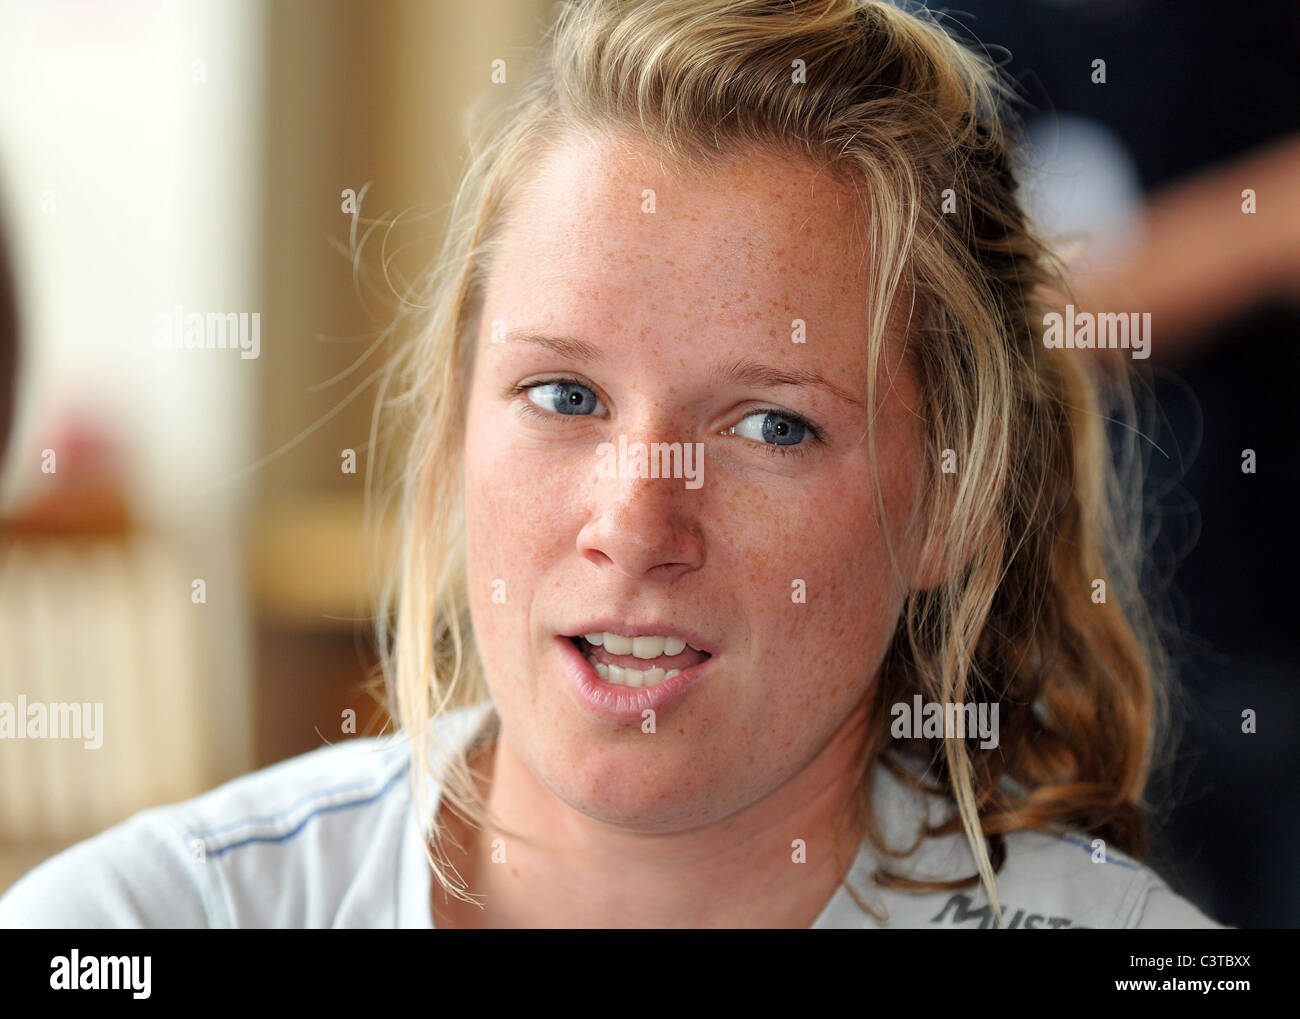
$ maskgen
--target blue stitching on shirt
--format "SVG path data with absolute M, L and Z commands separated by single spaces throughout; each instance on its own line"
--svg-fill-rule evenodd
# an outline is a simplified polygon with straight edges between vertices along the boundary
M 307 794 L 272 815 L 256 818 L 247 818 L 202 831 L 189 833 L 189 838 L 206 838 L 251 824 L 270 824 L 295 810 L 304 803 L 327 796 L 366 788 L 370 786 L 371 782 L 361 782 L 319 791 Z
M 253 824 L 270 824 L 292 812 L 305 803 L 335 794 L 368 788 L 372 783 L 364 782 L 314 792 L 301 797 L 289 806 L 269 816 L 256 818 L 247 818 L 214 828 L 198 832 L 190 832 L 188 837 L 205 839 L 241 827 Z
M 1064 840 L 1082 847 L 1090 853 L 1093 849 L 1089 841 L 1065 834 L 1061 834 L 1059 837 Z M 1135 864 L 1112 858 L 1108 854 L 1102 862 L 1140 871 L 1141 868 Z
M 300 833 L 309 821 L 320 815 L 369 804 L 374 802 L 386 795 L 396 782 L 409 771 L 407 767 L 392 776 L 378 792 L 366 798 L 343 803 L 323 806 L 309 813 L 291 831 L 273 836 L 253 836 L 209 852 L 208 857 L 220 856 L 230 850 L 254 843 L 272 843 L 288 841 Z M 242 823 L 252 823 L 257 819 L 251 819 Z M 191 835 L 190 838 L 201 838 L 201 835 Z

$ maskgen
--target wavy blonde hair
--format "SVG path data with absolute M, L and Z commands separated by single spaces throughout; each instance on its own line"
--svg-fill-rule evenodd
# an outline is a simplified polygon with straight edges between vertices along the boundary
M 1141 804 L 1163 708 L 1163 658 L 1138 587 L 1141 457 L 1109 440 L 1105 422 L 1133 406 L 1121 372 L 1041 343 L 1043 312 L 1067 290 L 1062 263 L 1025 220 L 1012 170 L 1012 88 L 987 57 L 951 36 L 929 13 L 866 0 L 587 0 L 562 3 L 537 65 L 504 105 L 480 112 L 442 248 L 426 280 L 412 333 L 386 379 L 382 409 L 394 416 L 402 547 L 377 613 L 381 661 L 391 717 L 412 737 L 412 780 L 434 874 L 448 894 L 474 901 L 450 862 L 424 790 L 431 774 L 425 742 L 438 715 L 489 697 L 468 614 L 461 470 L 467 395 L 486 281 L 509 202 L 547 147 L 567 132 L 636 131 L 681 169 L 700 168 L 755 145 L 813 160 L 854 188 L 871 268 L 868 402 L 874 406 L 887 313 L 907 305 L 906 348 L 922 390 L 928 478 L 918 521 L 946 579 L 933 589 L 912 591 L 870 698 L 878 719 L 860 763 L 862 776 L 844 814 L 888 858 L 907 854 L 886 846 L 872 808 L 872 774 L 878 762 L 915 785 L 949 794 L 957 810 L 917 839 L 964 830 L 977 872 L 956 882 L 925 881 L 880 868 L 877 883 L 920 890 L 984 884 L 1000 925 L 996 880 L 1009 831 L 1063 826 L 1094 834 L 1135 855 L 1145 854 L 1147 835 Z M 934 702 L 996 702 L 1003 716 L 1000 749 L 982 752 L 972 739 L 890 741 L 884 719 L 916 693 Z M 481 827 L 487 814 L 466 749 L 453 750 L 439 783 L 450 810 Z M 902 765 L 909 755 L 927 764 L 932 786 Z M 955 452 L 959 471 L 943 472 L 944 450 Z M 1105 581 L 1106 599 L 1095 603 L 1096 581 Z

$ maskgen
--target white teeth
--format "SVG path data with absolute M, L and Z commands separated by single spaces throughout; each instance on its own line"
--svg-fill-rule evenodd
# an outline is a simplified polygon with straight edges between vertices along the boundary
M 629 654 L 644 660 L 656 658 L 662 655 L 673 656 L 679 654 L 687 647 L 697 651 L 701 649 L 679 637 L 650 635 L 645 636 L 629 637 L 609 632 L 597 632 L 584 635 L 584 639 L 592 646 L 603 646 L 613 654 Z
M 656 667 L 646 670 L 640 670 L 629 667 L 625 668 L 594 661 L 593 666 L 600 679 L 609 683 L 633 687 L 650 687 L 681 674 L 681 669 L 672 669 L 665 672 L 662 668 Z
M 618 654 L 625 655 L 631 652 L 633 644 L 632 638 L 625 637 L 621 635 L 606 632 L 603 634 L 604 640 L 604 647 L 612 654 Z
M 697 651 L 701 650 L 679 637 L 651 635 L 630 637 L 605 631 L 584 635 L 585 642 L 594 647 L 604 647 L 610 654 L 629 655 L 640 660 L 653 660 L 665 656 L 670 657 L 678 655 L 688 646 Z M 643 670 L 629 666 L 608 665 L 589 656 L 588 658 L 601 680 L 609 683 L 633 687 L 651 687 L 680 675 L 683 670 L 676 668 L 666 670 L 657 666 Z
M 666 638 L 659 636 L 639 636 L 632 639 L 632 647 L 631 652 L 633 656 L 639 659 L 647 660 L 659 657 L 664 653 Z

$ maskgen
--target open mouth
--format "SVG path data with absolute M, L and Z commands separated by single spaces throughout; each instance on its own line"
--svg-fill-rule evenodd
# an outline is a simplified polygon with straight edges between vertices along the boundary
M 695 648 L 680 638 L 656 636 L 628 637 L 610 633 L 596 633 L 569 637 L 571 641 L 591 664 L 601 680 L 610 684 L 633 687 L 652 687 L 712 658 L 708 652 Z

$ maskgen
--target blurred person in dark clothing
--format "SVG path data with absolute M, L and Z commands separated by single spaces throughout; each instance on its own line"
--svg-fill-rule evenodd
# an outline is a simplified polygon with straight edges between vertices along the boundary
M 1300 539 L 1290 517 L 1299 460 L 1290 417 L 1300 360 L 1300 7 L 1291 0 L 1268 0 L 1230 7 L 1207 0 L 1096 0 L 971 0 L 947 16 L 987 48 L 1000 51 L 1037 119 L 1038 149 L 1050 161 L 1073 118 L 1088 118 L 1117 140 L 1147 201 L 1143 237 L 1131 264 L 1082 283 L 1099 310 L 1153 313 L 1150 482 L 1161 533 L 1150 566 L 1152 589 L 1168 588 L 1174 622 L 1184 635 L 1180 664 L 1186 699 L 1179 755 L 1169 774 L 1182 805 L 1169 818 L 1154 817 L 1173 873 L 1187 892 L 1203 895 L 1226 922 L 1243 926 L 1294 926 L 1300 890 L 1287 850 L 1296 833 L 1296 673 L 1300 636 L 1293 619 Z M 1291 790 L 1291 803 L 1277 803 L 1274 790 Z M 1093 168 L 1083 177 L 1085 186 L 1105 174 Z

